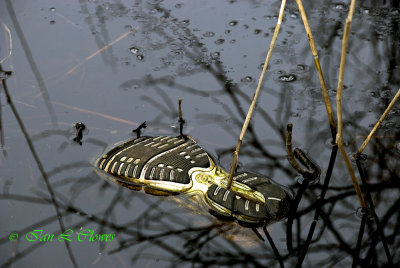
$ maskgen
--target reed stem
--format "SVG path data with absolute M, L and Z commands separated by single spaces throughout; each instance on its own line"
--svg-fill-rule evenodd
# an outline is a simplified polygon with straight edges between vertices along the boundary
M 318 74 L 321 87 L 325 104 L 326 109 L 331 130 L 332 138 L 334 141 L 336 134 L 336 126 L 333 115 L 332 108 L 329 97 L 324 78 L 323 76 L 318 54 L 310 27 L 308 23 L 307 17 L 301 0 L 296 0 L 301 16 L 308 38 L 311 50 L 314 60 Z
M 268 66 L 277 37 L 279 32 L 282 21 L 286 0 L 282 0 L 280 9 L 278 19 L 272 38 L 266 58 L 264 64 L 258 83 L 257 87 L 255 92 L 250 106 L 245 120 L 234 152 L 233 155 L 233 159 L 231 168 L 230 173 L 228 178 L 227 189 L 230 190 L 232 183 L 234 173 L 238 162 L 238 158 L 240 147 L 249 124 L 256 104 L 257 99 L 261 90 L 262 83 L 265 75 L 266 70 Z
M 387 108 L 373 128 L 370 133 L 361 146 L 357 152 L 354 156 L 357 159 L 360 154 L 362 153 L 366 146 L 368 144 L 372 137 L 374 135 L 378 128 L 384 120 L 387 115 L 393 107 L 395 103 L 398 99 L 400 96 L 400 87 L 399 89 Z
M 355 0 L 351 0 L 349 11 L 346 21 L 343 37 L 342 44 L 341 56 L 339 74 L 338 80 L 336 100 L 337 108 L 337 122 L 338 126 L 337 129 L 336 142 L 344 160 L 350 175 L 361 206 L 364 210 L 366 207 L 366 205 L 358 182 L 353 169 L 350 161 L 347 155 L 343 145 L 343 137 L 342 108 L 341 99 L 342 101 L 343 81 L 344 73 L 346 57 L 347 47 L 350 30 L 356 2 Z

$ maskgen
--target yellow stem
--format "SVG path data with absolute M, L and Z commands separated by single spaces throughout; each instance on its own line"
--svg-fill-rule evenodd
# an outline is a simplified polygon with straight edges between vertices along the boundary
M 342 107 L 341 102 L 343 86 L 343 80 L 345 65 L 347 48 L 348 40 L 349 35 L 356 2 L 355 0 L 351 0 L 348 16 L 346 19 L 346 22 L 343 36 L 342 45 L 340 65 L 338 81 L 337 90 L 336 100 L 337 108 L 337 123 L 338 125 L 336 138 L 336 142 L 344 160 L 348 170 L 358 197 L 362 208 L 367 208 L 359 185 L 350 161 L 347 155 L 343 145 L 343 137 L 342 130 L 343 132 L 342 113 Z
M 234 152 L 232 164 L 229 176 L 228 178 L 227 189 L 230 190 L 232 183 L 234 173 L 237 165 L 239 152 L 243 139 L 251 119 L 262 84 L 268 64 L 270 60 L 272 53 L 280 28 L 282 22 L 283 14 L 286 2 L 286 0 L 282 0 L 279 14 L 277 24 L 275 28 L 269 48 L 264 64 L 258 83 L 257 87 L 255 92 L 250 106 L 244 123 L 241 132 Z
M 400 87 L 399 89 L 395 96 L 392 100 L 387 108 L 373 128 L 370 133 L 361 146 L 357 152 L 354 156 L 357 158 L 362 152 L 365 148 L 368 143 L 377 130 L 378 128 L 381 124 L 396 102 L 400 96 Z
M 321 68 L 317 51 L 312 33 L 310 27 L 308 23 L 307 17 L 301 0 L 296 0 L 301 16 L 308 38 L 310 46 L 316 67 L 318 74 L 321 87 L 325 104 L 326 109 L 333 139 L 335 138 L 336 132 L 336 127 L 335 122 L 333 116 L 332 108 L 329 97 L 324 79 Z

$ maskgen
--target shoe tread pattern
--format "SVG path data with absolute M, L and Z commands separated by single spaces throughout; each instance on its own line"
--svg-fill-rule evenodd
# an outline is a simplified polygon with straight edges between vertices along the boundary
M 232 216 L 245 216 L 240 219 L 249 219 L 249 223 L 264 222 L 268 222 L 274 219 L 278 219 L 282 217 L 286 214 L 289 207 L 289 198 L 287 193 L 278 185 L 272 183 L 270 179 L 250 172 L 242 172 L 234 175 L 234 180 L 246 185 L 264 195 L 266 202 L 265 204 L 260 204 L 244 198 L 237 195 L 233 192 L 214 184 L 207 190 L 207 198 L 212 201 L 211 204 L 215 203 L 223 207 L 232 213 Z M 219 209 L 214 209 L 215 212 L 220 214 L 223 216 L 229 216 L 224 214 Z
M 189 170 L 194 167 L 199 167 L 206 168 L 210 166 L 208 155 L 203 149 L 193 142 L 187 141 L 180 137 L 159 136 L 157 137 L 143 137 L 131 140 L 123 144 L 112 149 L 99 160 L 99 168 L 115 176 L 122 178 L 126 177 L 129 178 L 139 179 L 145 168 L 144 178 L 147 180 L 160 180 L 183 184 L 190 184 Z

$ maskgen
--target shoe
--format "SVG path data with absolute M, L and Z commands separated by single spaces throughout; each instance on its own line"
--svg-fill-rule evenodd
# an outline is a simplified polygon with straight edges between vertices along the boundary
M 288 213 L 291 197 L 288 191 L 268 178 L 254 173 L 246 172 L 235 174 L 231 189 L 227 191 L 227 179 L 229 174 L 216 164 L 210 155 L 202 148 L 192 141 L 181 137 L 159 136 L 155 137 L 143 136 L 128 141 L 112 149 L 98 160 L 96 165 L 105 172 L 112 175 L 115 181 L 129 188 L 137 190 L 143 188 L 148 193 L 158 195 L 167 195 L 184 193 L 201 195 L 213 214 L 220 217 L 236 219 L 240 223 L 244 225 L 263 225 L 281 219 Z

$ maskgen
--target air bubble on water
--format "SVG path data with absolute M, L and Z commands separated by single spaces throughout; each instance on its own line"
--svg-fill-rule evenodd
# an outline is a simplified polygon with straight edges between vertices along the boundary
M 357 208 L 355 215 L 360 218 L 362 218 L 366 213 L 367 219 L 372 220 L 374 219 L 374 217 L 371 209 L 369 208 L 364 208 L 361 207 Z
M 327 138 L 329 139 L 325 140 L 324 145 L 325 143 L 325 147 L 329 148 L 327 149 L 332 149 L 335 144 L 331 142 L 335 142 L 331 139 L 333 138 Z
M 300 117 L 300 113 L 294 112 L 293 112 L 289 115 L 292 117 Z
M 207 32 L 202 35 L 205 37 L 211 37 L 215 36 L 215 33 L 213 32 Z
M 130 52 L 135 55 L 136 55 L 136 58 L 141 61 L 145 59 L 144 58 L 143 50 L 135 46 L 133 46 L 129 48 Z
M 255 29 L 254 31 L 254 35 L 255 33 L 256 35 L 260 34 L 262 30 L 260 29 Z
M 290 16 L 291 18 L 296 19 L 298 18 L 298 14 L 294 13 L 291 13 Z
M 231 44 L 234 44 L 236 41 L 234 38 L 232 41 L 231 39 L 229 43 Z
M 237 25 L 238 23 L 238 21 L 234 20 L 229 22 L 229 26 L 233 26 L 232 27 Z
M 253 78 L 251 76 L 247 76 L 243 78 L 242 77 L 241 82 L 249 83 L 253 81 Z
M 333 6 L 334 4 L 334 9 L 337 10 L 343 11 L 347 10 L 347 6 L 343 3 L 334 3 Z
M 157 13 L 157 9 L 151 9 L 149 12 L 150 15 L 155 15 Z
M 135 47 L 130 47 L 129 49 L 131 53 L 136 54 L 136 56 L 139 52 L 139 48 Z
M 358 156 L 358 159 L 360 163 L 364 163 L 368 160 L 368 156 L 366 154 L 362 153 Z M 355 156 L 355 153 L 351 153 L 348 155 L 350 159 L 353 163 L 356 163 L 356 159 L 357 160 Z
M 377 98 L 379 95 L 377 91 L 371 90 L 373 91 L 370 91 L 369 95 L 372 97 Z
M 190 21 L 186 19 L 186 20 L 181 21 L 180 26 L 182 27 L 186 27 L 190 25 Z
M 220 45 L 224 43 L 225 41 L 225 39 L 217 39 L 214 43 L 218 45 Z
M 215 52 L 211 53 L 211 55 L 212 59 L 216 60 L 220 58 L 220 52 Z
M 50 23 L 51 24 L 55 24 L 55 20 L 51 20 Z
M 179 3 L 175 5 L 175 8 L 181 8 L 183 6 L 181 5 L 183 4 Z
M 57 9 L 53 7 L 49 9 L 51 12 L 55 12 L 56 10 Z
M 380 93 L 380 97 L 383 98 L 388 99 L 386 98 L 391 98 L 392 95 L 390 90 L 388 89 L 384 90 L 383 89 Z
M 299 174 L 297 174 L 295 178 L 295 181 L 299 184 L 303 184 L 304 182 L 304 177 Z
M 335 89 L 327 89 L 328 95 L 332 97 L 336 96 L 337 90 Z
M 228 35 L 230 35 L 231 31 L 232 30 L 227 29 L 226 31 L 225 29 L 225 34 Z
M 302 64 L 298 64 L 296 67 L 296 71 L 301 72 L 305 71 L 306 70 L 306 66 Z
M 296 76 L 292 74 L 288 74 L 286 75 L 282 75 L 278 77 L 278 80 L 282 82 L 292 82 L 296 80 Z
M 306 91 L 308 91 L 308 94 L 311 98 L 316 99 L 322 99 L 322 93 L 320 88 L 316 88 L 316 87 L 314 88 L 310 88 Z
M 160 4 L 163 0 L 147 0 L 146 2 L 151 5 L 156 5 Z

